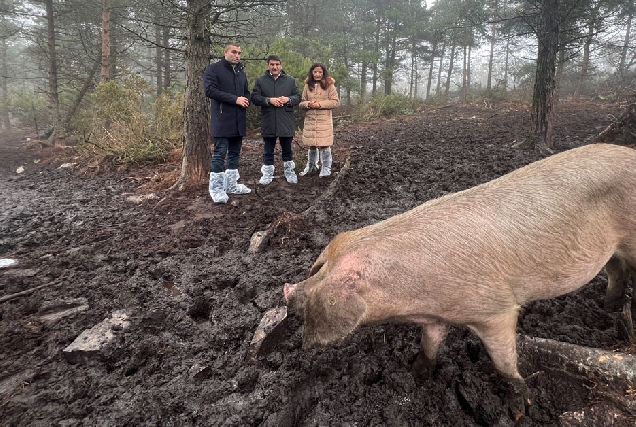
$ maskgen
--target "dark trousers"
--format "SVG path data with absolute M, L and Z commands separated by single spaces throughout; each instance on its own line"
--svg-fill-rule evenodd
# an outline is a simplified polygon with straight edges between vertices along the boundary
M 211 166 L 211 172 L 218 173 L 225 171 L 225 159 L 227 155 L 227 169 L 238 169 L 243 137 L 239 136 L 237 137 L 218 137 L 214 138 L 214 148 Z
M 264 144 L 263 161 L 263 165 L 274 165 L 274 154 L 276 142 L 277 137 L 263 137 Z M 278 137 L 281 146 L 282 156 L 283 161 L 289 161 L 293 160 L 292 145 L 293 137 Z

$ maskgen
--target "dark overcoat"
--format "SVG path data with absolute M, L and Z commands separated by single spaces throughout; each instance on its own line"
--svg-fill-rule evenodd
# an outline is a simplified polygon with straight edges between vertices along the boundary
M 253 104 L 261 107 L 260 118 L 262 136 L 267 137 L 293 137 L 295 133 L 294 107 L 300 103 L 300 94 L 295 79 L 282 71 L 276 80 L 271 75 L 268 70 L 264 74 L 257 78 L 251 96 Z M 271 105 L 267 102 L 267 98 L 275 98 L 281 96 L 287 96 L 291 101 L 283 107 L 276 107 Z
M 243 70 L 243 66 L 240 62 L 234 68 L 229 61 L 222 59 L 217 62 L 207 66 L 204 72 L 203 81 L 206 97 L 211 98 L 211 105 L 210 132 L 213 137 L 234 137 L 246 135 L 246 109 L 236 104 L 237 98 L 241 96 L 250 98 L 247 76 Z

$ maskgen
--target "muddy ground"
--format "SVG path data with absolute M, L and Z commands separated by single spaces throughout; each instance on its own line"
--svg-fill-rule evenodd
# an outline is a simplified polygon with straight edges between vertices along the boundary
M 42 286 L 35 291 L 0 303 L 0 418 L 5 426 L 510 426 L 501 383 L 479 339 L 464 327 L 453 328 L 439 357 L 437 372 L 432 378 L 416 382 L 409 369 L 418 351 L 420 331 L 410 324 L 363 327 L 342 342 L 323 349 L 301 350 L 302 320 L 291 312 L 285 335 L 274 349 L 251 364 L 245 359 L 255 330 L 266 310 L 283 305 L 282 284 L 303 280 L 319 252 L 337 233 L 374 223 L 434 198 L 488 181 L 543 156 L 517 146 L 529 135 L 530 113 L 524 105 L 501 105 L 494 108 L 475 106 L 430 107 L 414 116 L 364 124 L 338 123 L 333 177 L 300 177 L 297 186 L 285 182 L 279 156 L 275 181 L 267 187 L 259 186 L 261 146 L 256 138 L 245 142 L 240 171 L 252 194 L 232 197 L 227 205 L 213 205 L 205 187 L 172 196 L 166 191 L 179 170 L 179 158 L 160 166 L 114 172 L 96 171 L 78 162 L 70 148 L 44 148 L 25 140 L 23 133 L 2 134 L 0 148 L 0 258 L 18 260 L 17 266 L 0 269 L 0 297 Z M 520 426 L 586 425 L 634 425 L 635 415 L 602 392 L 604 385 L 549 364 L 531 363 L 521 355 L 520 368 L 530 387 L 534 402 Z M 628 353 L 635 350 L 616 336 L 616 314 L 602 310 L 606 276 L 602 273 L 576 293 L 524 307 L 518 324 L 519 334 Z M 608 126 L 622 111 L 618 105 L 581 102 L 561 104 L 555 127 L 557 151 L 582 144 Z M 114 328 L 112 342 L 101 351 L 74 361 L 64 356 L 64 349 L 84 332 L 121 309 L 128 313 L 130 326 Z M 248 253 L 252 234 L 275 224 L 269 245 L 259 253 Z M 304 167 L 304 151 L 295 144 L 298 169 Z M 351 159 L 346 174 L 337 179 L 346 159 Z

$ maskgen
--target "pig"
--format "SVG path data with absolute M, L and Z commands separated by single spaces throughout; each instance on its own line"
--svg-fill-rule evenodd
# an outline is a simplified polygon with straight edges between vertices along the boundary
M 390 322 L 414 323 L 422 326 L 421 349 L 413 365 L 414 373 L 430 374 L 435 366 L 435 359 L 451 325 L 464 325 L 474 331 L 482 341 L 495 367 L 511 387 L 510 409 L 514 418 L 519 418 L 530 403 L 528 390 L 517 368 L 516 327 L 520 307 L 531 301 L 556 297 L 575 290 L 587 283 L 605 266 L 608 277 L 606 304 L 608 308 L 620 307 L 629 276 L 636 268 L 636 150 L 609 144 L 592 144 L 562 152 L 533 163 L 484 184 L 426 202 L 411 210 L 366 227 L 338 234 L 321 253 L 311 268 L 307 279 L 297 284 L 285 283 L 283 292 L 287 306 L 304 312 L 303 349 L 329 344 L 350 334 L 357 326 Z

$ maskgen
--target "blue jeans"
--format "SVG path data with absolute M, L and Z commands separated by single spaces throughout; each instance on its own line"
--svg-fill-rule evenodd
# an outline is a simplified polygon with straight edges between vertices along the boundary
M 276 142 L 277 137 L 263 137 L 264 144 L 263 161 L 263 165 L 274 165 L 274 154 Z M 282 156 L 283 161 L 289 161 L 293 160 L 292 145 L 293 137 L 278 137 L 281 146 Z
M 225 159 L 227 154 L 227 169 L 238 169 L 239 161 L 242 145 L 242 135 L 237 137 L 218 137 L 214 138 L 214 148 L 211 165 L 211 172 L 218 173 L 225 171 Z

